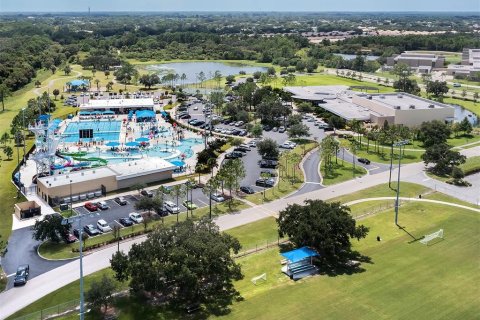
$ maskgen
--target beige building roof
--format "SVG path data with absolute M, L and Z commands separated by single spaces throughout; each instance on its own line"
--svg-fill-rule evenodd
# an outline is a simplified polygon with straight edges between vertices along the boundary
M 107 99 L 89 100 L 89 102 L 85 104 L 80 105 L 80 109 L 99 109 L 120 108 L 127 107 L 125 108 L 132 107 L 145 107 L 154 108 L 154 103 L 153 98 L 143 98 L 139 99 Z

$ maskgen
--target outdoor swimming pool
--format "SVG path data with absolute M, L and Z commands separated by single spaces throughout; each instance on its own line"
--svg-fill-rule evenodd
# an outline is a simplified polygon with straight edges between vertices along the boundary
M 104 159 L 110 164 L 117 163 L 139 159 L 146 157 L 157 157 L 162 158 L 168 161 L 181 161 L 185 159 L 190 158 L 195 155 L 192 149 L 195 146 L 203 143 L 202 139 L 189 138 L 180 141 L 176 141 L 174 147 L 169 143 L 161 143 L 144 148 L 136 149 L 138 148 L 133 148 L 126 151 L 119 152 L 110 150 L 89 152 L 86 156 L 86 158 L 92 157 L 96 157 Z
M 120 133 L 121 125 L 121 121 L 116 121 L 113 120 L 109 121 L 90 121 L 70 122 L 67 126 L 65 130 L 62 134 L 62 139 L 66 142 L 74 143 L 80 140 L 80 130 L 86 130 L 91 129 L 93 134 L 93 138 L 82 138 L 81 140 L 84 142 L 99 141 L 118 141 Z

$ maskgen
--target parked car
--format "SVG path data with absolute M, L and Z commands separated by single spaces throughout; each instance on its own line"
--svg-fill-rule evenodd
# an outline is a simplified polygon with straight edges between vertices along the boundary
M 167 211 L 173 214 L 178 214 L 180 212 L 180 208 L 174 203 L 171 201 L 166 201 L 165 200 L 164 205 Z
M 132 226 L 134 224 L 132 220 L 128 217 L 120 218 L 119 220 L 120 224 L 121 224 L 125 227 Z
M 358 158 L 357 161 L 364 164 L 369 165 L 371 163 L 370 160 L 369 160 L 365 158 Z
M 269 178 L 265 179 L 263 178 L 259 178 L 261 179 L 257 179 L 255 184 L 258 186 L 265 187 L 273 187 L 275 183 L 275 180 L 273 178 Z
M 123 197 L 116 197 L 115 199 L 114 197 L 114 201 L 118 204 L 122 206 L 125 205 L 127 205 L 127 200 Z
M 280 126 L 278 129 L 279 134 L 280 133 L 284 133 L 286 130 L 284 126 Z
M 274 171 L 268 170 L 262 170 L 261 172 L 260 170 L 260 175 L 264 174 L 269 176 L 270 177 L 276 177 L 277 175 L 278 174 Z
M 64 241 L 68 244 L 76 242 L 78 240 L 76 236 L 71 233 L 66 233 L 64 236 Z
M 112 229 L 107 223 L 104 219 L 101 219 L 97 221 L 97 228 L 103 233 L 112 231 Z
M 254 189 L 248 186 L 242 186 L 240 187 L 240 191 L 241 191 L 247 194 L 253 194 L 255 193 Z
M 189 210 L 193 210 L 198 208 L 196 204 L 189 200 L 185 200 L 184 202 L 183 200 L 183 205 Z
M 73 235 L 78 239 L 80 238 L 80 234 L 79 229 L 74 229 L 73 231 Z M 83 230 L 82 232 L 82 236 L 83 238 L 86 234 Z
M 144 190 L 141 191 L 141 195 L 147 197 L 152 198 L 154 194 L 153 193 L 152 191 L 144 189 Z
M 183 114 L 185 115 L 179 116 L 179 119 L 190 119 L 191 117 L 191 115 L 187 114 Z
M 260 163 L 260 168 L 270 168 L 275 169 L 277 166 L 277 161 L 271 160 L 261 160 Z
M 225 200 L 225 199 L 222 194 L 217 193 L 214 193 L 211 195 L 211 199 L 217 202 L 224 202 Z
M 100 234 L 100 232 L 94 225 L 90 224 L 85 226 L 84 227 L 84 231 L 90 236 L 95 236 Z
M 23 285 L 24 285 L 27 283 L 29 275 L 29 265 L 27 264 L 22 265 L 18 266 L 14 279 L 14 286 Z
M 246 136 L 247 135 L 247 131 L 245 130 L 240 130 L 239 136 Z
M 272 127 L 268 125 L 264 125 L 263 128 L 264 131 L 271 131 L 272 129 Z
M 129 214 L 129 218 L 135 223 L 139 223 L 143 222 L 143 218 L 139 213 L 133 212 Z
M 90 202 L 88 202 L 84 204 L 84 206 L 88 211 L 93 212 L 98 210 L 97 206 L 94 204 Z
M 248 147 L 244 146 L 239 146 L 235 148 L 234 147 L 234 151 L 244 152 L 245 153 L 249 151 L 250 151 L 252 150 Z
M 192 119 L 188 121 L 188 124 L 193 125 L 194 125 L 200 120 L 194 119 Z
M 96 203 L 97 208 L 101 209 L 102 210 L 108 210 L 109 208 L 108 203 L 107 205 L 106 201 L 101 201 Z
M 227 153 L 225 156 L 226 159 L 234 159 L 243 157 L 244 153 L 239 151 L 232 151 L 234 152 Z
M 278 127 L 273 127 L 272 131 L 275 132 L 279 131 L 278 130 Z
M 252 140 L 252 142 L 251 140 L 248 144 L 248 146 L 252 147 L 256 147 L 257 143 L 257 142 Z

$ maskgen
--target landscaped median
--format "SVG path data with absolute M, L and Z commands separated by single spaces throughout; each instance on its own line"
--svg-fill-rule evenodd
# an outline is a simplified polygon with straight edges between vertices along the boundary
M 466 162 L 458 166 L 462 171 L 465 176 L 466 176 L 480 172 L 480 156 L 473 156 L 475 157 L 470 157 L 466 159 Z M 427 175 L 434 179 L 445 182 L 450 183 L 454 180 L 451 176 L 452 175 L 437 175 L 430 171 L 426 171 Z
M 284 153 L 280 155 L 278 163 L 279 163 L 280 174 L 278 178 L 278 182 L 274 187 L 266 189 L 265 192 L 259 192 L 245 197 L 246 200 L 256 204 L 260 204 L 284 197 L 297 190 L 303 185 L 304 181 L 303 171 L 301 169 L 300 164 L 304 155 L 305 155 L 310 151 L 317 147 L 318 143 L 310 140 L 299 140 L 297 145 L 293 150 L 288 153 Z M 292 156 L 292 154 L 297 156 Z
M 354 170 L 353 164 L 345 161 L 338 161 L 339 164 L 333 163 L 331 169 L 327 171 L 324 165 L 320 164 L 320 169 L 322 180 L 322 184 L 326 186 L 335 184 L 350 180 L 367 174 L 367 170 L 360 166 L 356 165 Z
M 86 252 L 98 249 L 107 245 L 115 245 L 119 239 L 122 241 L 134 237 L 143 235 L 150 232 L 156 227 L 162 224 L 169 225 L 176 223 L 177 219 L 177 215 L 170 215 L 162 219 L 158 216 L 152 213 L 152 221 L 148 223 L 146 227 L 143 223 L 120 229 L 119 234 L 119 238 L 115 238 L 112 232 L 89 238 L 85 241 L 84 251 Z M 63 242 L 57 243 L 46 241 L 40 245 L 38 252 L 43 258 L 55 260 L 70 259 L 78 257 L 78 242 L 67 244 Z M 212 202 L 212 217 L 238 211 L 249 207 L 249 205 L 239 200 L 234 200 L 229 205 L 228 201 L 221 203 Z M 193 210 L 193 219 L 198 219 L 201 217 L 209 215 L 209 205 Z M 181 212 L 178 217 L 179 221 L 184 221 L 187 217 L 186 212 Z

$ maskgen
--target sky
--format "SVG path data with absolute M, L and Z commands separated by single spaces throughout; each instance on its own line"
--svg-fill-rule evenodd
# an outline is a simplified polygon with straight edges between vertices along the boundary
M 0 12 L 87 12 L 89 6 L 92 12 L 99 11 L 156 11 L 160 12 L 183 11 L 314 11 L 360 11 L 364 12 L 371 11 L 424 11 L 465 12 L 480 13 L 480 0 L 336 0 L 213 0 L 96 0 L 0 0 Z

